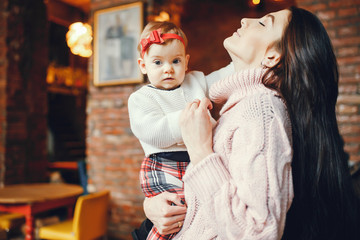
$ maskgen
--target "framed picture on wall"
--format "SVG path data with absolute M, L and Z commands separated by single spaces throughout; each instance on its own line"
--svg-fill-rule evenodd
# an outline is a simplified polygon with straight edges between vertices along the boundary
M 139 83 L 143 82 L 143 77 L 137 65 L 138 52 L 137 51 L 137 46 L 143 26 L 143 6 L 141 1 L 109 8 L 95 11 L 94 16 L 94 86 L 103 86 L 123 84 Z

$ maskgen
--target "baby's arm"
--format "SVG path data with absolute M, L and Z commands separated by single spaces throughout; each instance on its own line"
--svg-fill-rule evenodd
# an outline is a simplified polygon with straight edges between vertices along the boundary
M 145 143 L 150 144 L 159 148 L 166 148 L 176 144 L 182 144 L 182 138 L 179 123 L 179 117 L 182 110 L 168 113 L 164 113 L 158 103 L 151 98 L 139 93 L 135 92 L 130 97 L 128 101 L 128 107 L 131 127 L 132 131 L 137 138 Z

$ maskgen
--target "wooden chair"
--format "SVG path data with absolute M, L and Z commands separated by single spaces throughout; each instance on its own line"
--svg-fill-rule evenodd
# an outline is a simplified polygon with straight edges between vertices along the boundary
M 42 239 L 74 240 L 93 240 L 101 237 L 106 236 L 107 228 L 109 193 L 108 189 L 97 193 L 93 193 L 79 197 L 76 203 L 74 213 L 73 219 L 67 220 L 56 224 L 40 227 L 39 232 L 39 237 Z

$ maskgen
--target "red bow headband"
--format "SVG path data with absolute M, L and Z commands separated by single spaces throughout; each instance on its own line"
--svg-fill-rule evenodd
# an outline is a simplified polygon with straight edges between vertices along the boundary
M 147 38 L 142 39 L 140 42 L 142 49 L 141 53 L 141 57 L 143 57 L 147 49 L 153 44 L 160 44 L 164 43 L 164 39 L 177 39 L 179 40 L 185 45 L 184 39 L 180 36 L 176 34 L 171 33 L 167 33 L 161 34 L 161 28 L 158 29 L 151 32 L 149 37 Z

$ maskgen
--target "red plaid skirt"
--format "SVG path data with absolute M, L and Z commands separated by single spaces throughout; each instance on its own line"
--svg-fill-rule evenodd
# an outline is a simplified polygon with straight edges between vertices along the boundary
M 144 159 L 141 166 L 140 175 L 140 182 L 141 188 L 144 193 L 146 197 L 152 197 L 157 195 L 165 191 L 176 193 L 181 197 L 185 203 L 184 195 L 182 178 L 185 173 L 186 168 L 190 162 L 180 162 L 165 158 L 156 156 L 153 157 L 145 158 Z M 166 235 L 161 235 L 154 226 L 148 235 L 147 240 L 168 240 L 173 238 L 177 233 Z

